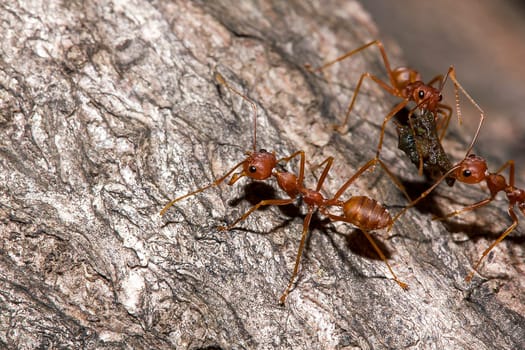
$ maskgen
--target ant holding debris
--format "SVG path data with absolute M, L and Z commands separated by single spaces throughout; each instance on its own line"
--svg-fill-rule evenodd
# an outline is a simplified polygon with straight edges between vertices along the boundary
M 219 83 L 250 103 L 254 111 L 254 134 L 253 151 L 247 152 L 247 157 L 237 164 L 224 175 L 208 185 L 172 200 L 161 210 L 160 215 L 164 215 L 170 207 L 179 201 L 219 185 L 232 175 L 227 185 L 232 185 L 245 176 L 255 180 L 264 180 L 274 177 L 278 185 L 290 198 L 262 200 L 229 225 L 217 227 L 221 230 L 229 230 L 245 219 L 260 207 L 273 205 L 280 206 L 291 204 L 301 197 L 307 208 L 307 213 L 303 222 L 303 228 L 293 272 L 289 282 L 280 299 L 280 303 L 284 304 L 298 274 L 300 263 L 306 240 L 311 219 L 316 210 L 334 222 L 339 221 L 353 224 L 361 230 L 376 252 L 387 266 L 397 284 L 404 289 L 408 289 L 408 285 L 398 279 L 383 253 L 368 232 L 392 226 L 393 222 L 388 210 L 377 201 L 366 196 L 354 196 L 347 200 L 340 200 L 340 198 L 350 185 L 368 169 L 378 163 L 390 174 L 388 170 L 380 160 L 374 159 L 369 161 L 341 186 L 334 196 L 325 198 L 321 192 L 323 184 L 333 163 L 333 157 L 329 157 L 317 167 L 325 166 L 315 189 L 306 188 L 303 183 L 305 170 L 306 157 L 304 151 L 298 151 L 287 157 L 277 159 L 274 152 L 269 152 L 263 149 L 256 151 L 256 140 L 257 108 L 254 102 L 228 84 L 221 75 L 217 74 L 216 79 Z M 283 170 L 283 165 L 299 156 L 299 175 Z M 333 207 L 337 208 L 343 213 L 335 214 L 328 211 Z M 240 172 L 234 172 L 240 168 Z
M 394 221 L 408 209 L 414 206 L 421 200 L 430 194 L 447 176 L 452 176 L 458 181 L 467 184 L 478 184 L 484 181 L 490 193 L 489 197 L 440 217 L 434 217 L 433 220 L 443 220 L 462 213 L 476 209 L 491 203 L 499 192 L 505 193 L 508 201 L 508 213 L 512 220 L 512 224 L 485 250 L 475 264 L 472 271 L 468 274 L 465 280 L 470 282 L 482 261 L 497 244 L 498 244 L 516 228 L 519 222 L 518 218 L 514 210 L 516 205 L 523 215 L 525 215 L 525 190 L 515 187 L 515 177 L 514 160 L 509 160 L 495 172 L 489 172 L 486 160 L 483 158 L 474 154 L 468 154 L 465 158 L 455 165 L 446 173 L 433 185 L 396 215 Z M 501 173 L 507 168 L 509 168 L 509 173 L 508 182 Z
M 467 275 L 466 280 L 470 281 L 483 260 L 493 248 L 517 227 L 519 221 L 514 209 L 516 205 L 525 216 L 525 190 L 516 187 L 514 183 L 514 161 L 510 160 L 494 173 L 488 172 L 486 160 L 471 153 L 480 131 L 484 116 L 484 112 L 457 80 L 454 67 L 452 65 L 445 76 L 438 75 L 426 84 L 422 81 L 419 73 L 411 68 L 403 67 L 392 69 L 381 41 L 375 40 L 343 55 L 315 69 L 307 65 L 310 71 L 319 72 L 338 62 L 343 60 L 374 45 L 379 48 L 390 84 L 367 72 L 361 75 L 346 113 L 343 123 L 336 128 L 339 130 L 346 125 L 363 81 L 366 77 L 371 79 L 391 95 L 404 99 L 393 108 L 383 120 L 376 157 L 379 157 L 383 141 L 386 123 L 407 106 L 410 101 L 417 105 L 409 111 L 407 125 L 396 123 L 399 139 L 399 148 L 407 154 L 413 163 L 419 163 L 419 173 L 426 172 L 431 178 L 439 174 L 443 174 L 433 185 L 393 218 L 393 223 L 408 209 L 424 198 L 444 180 L 452 187 L 454 180 L 468 184 L 477 184 L 484 181 L 490 193 L 489 197 L 437 219 L 445 219 L 483 206 L 493 201 L 499 192 L 505 193 L 508 201 L 508 213 L 512 220 L 512 224 L 484 251 L 474 266 L 472 272 Z M 449 106 L 442 103 L 441 91 L 448 77 L 453 81 L 456 99 L 457 118 L 461 124 L 461 114 L 459 100 L 459 89 L 481 113 L 479 125 L 463 160 L 452 166 L 442 148 L 441 143 L 449 123 L 452 110 Z M 508 183 L 501 173 L 509 167 Z M 420 109 L 421 115 L 413 115 L 416 109 Z M 432 87 L 439 82 L 439 88 Z
M 317 68 L 313 68 L 308 64 L 304 66 L 311 72 L 320 72 L 331 66 L 368 48 L 374 46 L 378 46 L 390 83 L 385 82 L 376 76 L 368 72 L 363 73 L 358 82 L 342 123 L 335 128 L 340 132 L 347 123 L 364 79 L 369 78 L 394 97 L 402 97 L 402 101 L 393 107 L 383 120 L 376 153 L 378 159 L 381 151 L 387 123 L 411 102 L 414 102 L 416 106 L 409 111 L 408 119 L 412 134 L 415 134 L 412 115 L 418 109 L 422 111 L 428 111 L 433 114 L 436 121 L 441 120 L 435 127 L 436 131 L 441 130 L 437 143 L 441 141 L 446 133 L 452 112 L 452 108 L 442 102 L 442 96 L 441 92 L 448 78 L 453 81 L 456 100 L 457 118 L 461 124 L 461 114 L 459 104 L 459 90 L 463 93 L 482 114 L 483 112 L 479 106 L 457 80 L 454 66 L 450 66 L 446 75 L 438 75 L 427 83 L 423 82 L 420 73 L 412 68 L 402 67 L 392 69 L 382 42 L 378 40 L 374 40 L 335 59 Z M 419 174 L 423 175 L 425 154 L 419 154 Z M 413 147 L 418 153 L 422 151 L 421 147 Z M 439 83 L 439 88 L 433 87 L 435 83 Z
M 434 217 L 433 220 L 443 220 L 460 214 L 469 211 L 477 209 L 490 203 L 494 200 L 499 192 L 505 193 L 508 203 L 508 213 L 512 220 L 512 224 L 485 250 L 475 264 L 472 271 L 466 276 L 465 281 L 470 282 L 483 260 L 496 245 L 498 244 L 516 228 L 519 222 L 518 217 L 515 212 L 515 206 L 525 215 L 525 190 L 519 188 L 515 186 L 515 164 L 513 160 L 509 160 L 495 172 L 489 172 L 486 160 L 481 157 L 471 153 L 475 141 L 478 135 L 485 115 L 481 112 L 480 121 L 475 136 L 463 159 L 452 167 L 445 173 L 428 189 L 395 216 L 393 220 L 394 222 L 410 208 L 427 196 L 444 180 L 449 178 L 453 178 L 462 183 L 469 184 L 480 184 L 484 181 L 490 193 L 488 197 L 475 203 L 460 209 L 454 211 L 441 217 Z M 501 173 L 508 168 L 509 170 L 508 181 Z

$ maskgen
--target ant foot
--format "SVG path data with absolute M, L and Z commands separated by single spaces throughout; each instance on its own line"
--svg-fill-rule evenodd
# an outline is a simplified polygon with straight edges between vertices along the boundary
M 335 124 L 331 124 L 331 127 L 332 129 L 340 134 L 344 134 L 348 131 L 347 130 L 344 125 Z
M 474 271 L 470 273 L 465 277 L 465 282 L 470 283 L 474 275 Z
M 285 304 L 286 299 L 288 295 L 288 293 L 286 292 L 284 293 L 283 293 L 279 300 L 279 304 L 280 306 L 284 306 Z
M 315 71 L 315 70 L 312 66 L 311 64 L 307 63 L 303 65 L 305 69 L 311 73 L 314 73 Z
M 229 227 L 225 226 L 217 226 L 217 230 L 220 231 L 228 231 L 229 229 Z
M 406 291 L 410 288 L 409 287 L 408 284 L 405 283 L 398 280 L 396 280 L 396 281 L 401 288 Z

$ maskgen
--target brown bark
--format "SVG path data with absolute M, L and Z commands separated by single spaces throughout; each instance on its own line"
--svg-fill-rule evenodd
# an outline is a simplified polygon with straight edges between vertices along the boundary
M 374 154 L 380 122 L 391 106 L 386 94 L 373 84 L 365 85 L 347 135 L 333 133 L 330 125 L 340 118 L 361 72 L 382 72 L 378 55 L 371 51 L 334 68 L 324 78 L 310 74 L 302 67 L 306 63 L 316 64 L 378 36 L 370 19 L 355 2 L 315 2 L 141 1 L 129 2 L 24 2 L 1 5 L 2 47 L 0 66 L 1 109 L 0 194 L 1 233 L 0 260 L 0 347 L 11 349 L 50 348 L 121 348 L 346 349 L 355 348 L 524 349 L 523 240 L 518 232 L 504 241 L 470 286 L 463 281 L 474 259 L 509 222 L 503 202 L 494 203 L 477 215 L 465 216 L 448 224 L 430 221 L 430 216 L 483 196 L 479 189 L 445 189 L 395 224 L 392 237 L 378 231 L 377 238 L 398 275 L 412 288 L 406 293 L 393 282 L 384 264 L 374 256 L 360 232 L 348 225 L 328 225 L 319 216 L 314 222 L 297 283 L 283 308 L 276 303 L 291 274 L 305 211 L 273 208 L 258 211 L 230 232 L 217 232 L 216 226 L 234 220 L 275 183 L 258 186 L 243 180 L 231 187 L 223 185 L 176 204 L 164 218 L 157 214 L 168 200 L 211 182 L 240 161 L 252 146 L 252 113 L 248 104 L 217 86 L 213 75 L 218 71 L 259 105 L 258 145 L 283 156 L 301 148 L 306 151 L 310 167 L 332 155 L 336 162 L 324 190 L 330 194 Z M 363 177 L 348 193 L 368 195 L 397 210 L 407 203 L 385 175 L 378 170 Z M 385 142 L 383 157 L 393 172 L 412 186 L 419 181 L 414 167 L 397 149 L 392 126 Z M 456 139 L 449 144 L 459 150 L 465 145 Z M 313 186 L 316 180 L 307 169 L 307 183 Z M 273 196 L 284 196 L 277 188 Z

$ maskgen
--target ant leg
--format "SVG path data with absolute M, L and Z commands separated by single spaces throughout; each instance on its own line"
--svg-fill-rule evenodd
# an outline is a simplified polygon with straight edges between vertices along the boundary
M 443 104 L 438 104 L 438 110 L 440 110 L 443 116 L 443 118 L 437 126 L 437 130 L 442 130 L 439 136 L 439 141 L 442 141 L 445 135 L 448 128 L 449 124 L 452 114 L 452 109 L 450 106 Z
M 280 159 L 276 162 L 278 163 L 282 162 L 287 163 L 298 155 L 300 155 L 300 165 L 299 174 L 297 182 L 302 185 L 303 183 L 304 178 L 305 158 L 305 152 L 301 150 L 302 151 L 297 151 L 292 154 L 292 155 Z
M 243 160 L 243 161 L 234 166 L 233 168 L 228 171 L 225 175 L 220 178 L 217 179 L 212 183 L 196 190 L 187 194 L 172 200 L 167 204 L 165 206 L 160 212 L 160 215 L 163 216 L 172 205 L 181 200 L 201 192 L 209 188 L 214 187 L 219 185 L 232 173 L 239 167 L 244 164 L 245 160 Z
M 458 215 L 462 213 L 476 209 L 485 205 L 486 205 L 494 200 L 494 197 L 490 197 L 482 200 L 473 204 L 454 211 L 445 215 L 441 217 L 433 217 L 432 220 L 443 220 L 450 217 Z
M 302 255 L 306 241 L 308 230 L 312 216 L 314 211 L 314 206 L 309 207 L 308 212 L 304 220 L 303 226 L 303 230 L 300 243 L 297 254 L 294 269 L 288 285 L 283 293 L 280 298 L 280 304 L 283 305 L 287 297 L 290 292 L 293 285 L 295 279 L 298 273 L 300 263 Z
M 379 247 L 370 235 L 368 231 L 363 229 L 359 228 L 363 233 L 381 259 L 386 265 L 394 279 L 402 289 L 407 290 L 409 285 L 399 280 L 387 260 L 385 256 Z M 334 215 L 327 212 L 323 210 L 322 214 L 327 216 L 333 221 L 337 221 L 348 222 L 348 219 L 343 216 Z
M 318 165 L 314 167 L 313 171 L 314 170 L 326 164 L 326 165 L 319 179 L 317 185 L 316 190 L 318 193 L 321 189 L 324 182 L 333 163 L 334 158 L 332 157 L 328 157 L 328 158 Z
M 383 45 L 381 41 L 375 40 L 356 49 L 352 50 L 337 58 L 315 69 L 306 64 L 305 67 L 312 72 L 319 72 L 338 62 L 340 62 L 349 57 L 359 52 L 364 50 L 373 45 L 375 45 L 379 48 L 382 59 L 390 81 L 390 86 L 375 76 L 367 72 L 367 73 L 362 74 L 354 91 L 353 96 L 346 113 L 344 121 L 340 125 L 336 125 L 335 128 L 339 130 L 347 124 L 350 114 L 352 110 L 361 85 L 366 76 L 376 82 L 380 86 L 389 93 L 394 96 L 399 96 L 400 94 L 399 88 L 396 85 L 396 81 Z
M 509 160 L 500 167 L 495 173 L 498 174 L 502 172 L 505 168 L 510 167 L 509 176 L 510 177 L 512 177 L 512 181 L 514 179 L 514 162 L 513 160 Z M 513 186 L 514 185 L 513 181 L 512 182 L 511 185 Z M 510 180 L 509 178 L 509 182 L 511 182 Z
M 297 151 L 290 155 L 291 156 L 280 158 L 282 159 L 277 160 L 277 163 L 283 162 L 286 163 L 290 161 L 290 160 L 294 158 L 298 155 L 302 156 L 301 157 L 301 158 L 305 158 L 305 154 L 304 151 L 300 150 L 302 151 Z
M 379 163 L 381 167 L 394 183 L 396 186 L 403 194 L 408 201 L 409 201 L 413 200 L 411 198 L 406 191 L 405 187 L 404 186 L 394 174 L 389 170 L 387 166 L 382 160 L 378 159 L 377 160 L 378 164 Z
M 410 202 L 411 199 L 406 190 L 402 184 L 397 178 L 388 168 L 384 162 L 378 158 L 374 158 L 370 160 L 358 170 L 356 172 L 351 178 L 344 183 L 336 193 L 329 201 L 336 201 L 348 188 L 352 183 L 366 171 L 370 168 L 375 166 L 378 163 L 391 179 L 398 188 Z
M 439 90 L 441 91 L 443 87 L 445 80 L 444 76 L 441 74 L 440 74 L 436 76 L 425 85 L 431 86 L 437 82 L 439 82 Z
M 508 212 L 514 222 L 499 236 L 497 240 L 490 245 L 482 254 L 482 255 L 473 267 L 473 271 L 468 274 L 465 278 L 466 282 L 470 282 L 475 272 L 478 268 L 482 261 L 494 247 L 498 244 L 509 234 L 517 227 L 518 223 L 518 218 L 514 212 L 512 206 L 509 206 Z
M 387 123 L 401 110 L 407 105 L 409 101 L 405 99 L 395 106 L 384 119 L 382 124 L 379 141 L 376 153 L 376 158 L 379 158 L 379 155 L 381 151 L 385 132 Z
M 360 47 L 350 51 L 327 63 L 319 67 L 314 69 L 308 64 L 305 65 L 305 68 L 312 72 L 319 72 L 331 66 L 336 63 L 340 62 L 353 55 L 364 50 L 373 45 L 375 45 L 379 48 L 384 64 L 386 70 L 390 80 L 392 86 L 395 86 L 395 81 L 391 67 L 383 45 L 380 40 L 375 40 Z
M 252 207 L 239 218 L 231 224 L 227 226 L 220 226 L 216 228 L 221 231 L 226 231 L 230 230 L 240 222 L 244 220 L 256 210 L 262 206 L 267 206 L 271 205 L 280 206 L 290 204 L 294 202 L 296 198 L 290 198 L 288 199 L 279 199 L 263 200 L 259 202 L 259 203 Z
M 302 185 L 304 180 L 305 160 L 305 155 L 304 151 L 298 151 L 287 157 L 283 158 L 277 161 L 277 163 L 282 162 L 280 161 L 286 162 L 290 161 L 290 160 L 300 154 L 300 163 L 299 174 L 297 182 Z M 314 167 L 314 170 L 326 164 L 325 168 L 322 173 L 317 185 L 316 191 L 320 190 L 331 167 L 334 159 L 333 157 L 329 157 L 318 165 Z
M 395 222 L 401 216 L 409 209 L 416 205 L 417 203 L 427 196 L 442 182 L 449 176 L 453 173 L 460 167 L 459 165 L 455 165 L 448 171 L 443 175 L 428 189 L 421 194 L 418 198 L 414 200 L 397 214 L 396 215 L 392 220 Z M 390 230 L 392 226 L 387 229 L 388 232 Z
M 362 84 L 364 80 L 364 78 L 368 78 L 372 80 L 378 84 L 382 88 L 392 95 L 395 96 L 399 95 L 396 89 L 388 85 L 384 82 L 375 76 L 367 72 L 362 74 L 355 89 L 350 103 L 348 107 L 346 112 L 344 121 L 340 125 L 336 125 L 333 127 L 339 131 L 348 123 L 350 114 L 353 109 L 357 96 L 360 90 Z
M 282 161 L 288 161 L 299 154 L 300 154 L 300 162 L 299 175 L 297 178 L 297 184 L 301 187 L 303 187 L 304 174 L 305 170 L 305 155 L 304 151 L 299 151 L 286 158 L 283 158 Z M 319 192 L 324 182 L 333 163 L 334 157 L 329 157 L 317 166 L 314 168 L 320 167 L 326 164 L 326 165 L 319 179 L 317 184 L 316 191 Z
M 402 289 L 407 290 L 408 290 L 408 284 L 405 283 L 399 280 L 391 267 L 383 253 L 380 249 L 367 231 L 361 229 L 365 236 L 371 244 L 376 252 L 387 266 L 394 279 Z
M 509 167 L 509 186 L 513 187 L 514 185 L 514 162 L 513 160 L 509 160 L 499 168 L 496 172 L 496 174 L 500 174 L 505 168 Z
M 405 188 L 404 186 L 395 175 L 391 172 L 387 166 L 382 160 L 378 158 L 375 158 L 368 162 L 359 170 L 360 174 L 361 174 L 369 168 L 373 167 L 378 163 L 385 172 L 396 186 L 403 194 L 405 197 L 409 202 L 412 200 L 408 193 L 407 193 Z
M 377 163 L 377 159 L 375 158 L 369 161 L 363 166 L 348 180 L 344 183 L 336 193 L 329 201 L 334 202 L 346 191 L 351 184 L 369 168 Z

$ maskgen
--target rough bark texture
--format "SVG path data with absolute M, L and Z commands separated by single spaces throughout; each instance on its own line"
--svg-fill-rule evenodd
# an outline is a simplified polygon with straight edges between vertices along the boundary
M 504 201 L 447 223 L 431 222 L 430 217 L 484 196 L 478 188 L 446 188 L 396 223 L 390 237 L 378 231 L 378 241 L 400 278 L 412 287 L 407 293 L 399 288 L 358 231 L 348 225 L 327 224 L 320 218 L 315 219 L 297 283 L 283 308 L 276 303 L 292 272 L 305 210 L 269 208 L 257 212 L 231 232 L 217 232 L 216 226 L 234 220 L 275 183 L 258 186 L 242 181 L 231 187 L 224 185 L 176 204 L 164 218 L 158 212 L 169 199 L 208 183 L 238 163 L 252 146 L 252 113 L 249 105 L 216 84 L 214 73 L 221 72 L 229 82 L 259 104 L 258 145 L 284 156 L 300 149 L 307 151 L 309 167 L 332 155 L 336 162 L 324 190 L 332 194 L 356 169 L 374 155 L 380 122 L 393 102 L 374 84 L 365 85 L 346 136 L 332 133 L 331 125 L 341 116 L 361 72 L 383 72 L 377 52 L 370 51 L 330 70 L 323 78 L 305 72 L 304 63 L 317 64 L 378 36 L 368 15 L 353 1 L 285 1 L 138 1 L 94 1 L 4 2 L 0 7 L 2 34 L 0 65 L 1 136 L 0 159 L 0 347 L 8 349 L 58 348 L 255 349 L 403 349 L 525 349 L 523 234 L 518 230 L 501 244 L 470 285 L 463 280 L 482 250 L 509 224 Z M 388 179 L 378 170 L 361 178 L 348 193 L 368 195 L 397 210 L 407 203 Z M 420 180 L 413 165 L 396 148 L 397 142 L 390 126 L 382 157 L 411 190 Z M 461 157 L 465 141 L 447 143 L 453 158 Z M 313 186 L 316 178 L 307 171 L 307 182 Z M 386 48 L 395 57 L 395 45 Z

